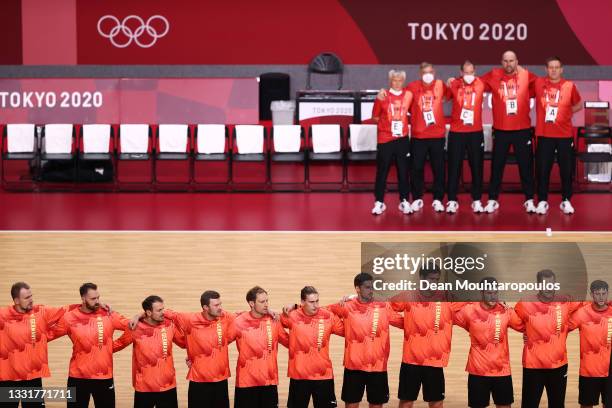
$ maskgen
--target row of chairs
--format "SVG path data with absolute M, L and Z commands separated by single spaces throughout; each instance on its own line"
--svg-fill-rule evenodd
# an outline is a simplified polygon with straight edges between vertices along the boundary
M 325 191 L 360 190 L 372 188 L 376 164 L 376 125 L 352 124 L 348 126 L 346 134 L 340 125 L 311 125 L 306 133 L 300 125 L 273 126 L 269 129 L 261 125 L 238 125 L 232 126 L 208 124 L 190 125 L 162 124 L 158 125 L 132 124 L 111 125 L 105 124 L 80 125 L 64 124 L 35 125 L 31 124 L 8 124 L 3 127 L 2 158 L 2 186 L 10 190 L 41 190 L 52 189 L 153 191 L 158 190 L 248 190 Z M 506 184 L 515 184 L 519 177 L 516 171 L 507 171 L 505 179 Z M 485 152 L 492 148 L 490 125 L 485 130 Z M 470 174 L 466 163 L 463 173 L 463 183 L 470 184 Z M 395 188 L 396 178 L 393 170 L 390 174 L 390 187 Z M 588 163 L 593 154 L 584 153 L 578 156 Z M 586 139 L 590 134 L 583 129 L 577 134 Z M 602 154 L 598 153 L 597 161 L 601 162 Z M 427 170 L 426 180 L 432 178 Z

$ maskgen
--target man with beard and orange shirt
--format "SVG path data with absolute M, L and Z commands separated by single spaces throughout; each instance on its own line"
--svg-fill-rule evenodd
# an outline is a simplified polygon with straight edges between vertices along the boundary
M 202 308 L 202 313 L 180 313 L 165 309 L 164 316 L 172 320 L 186 337 L 186 345 L 188 358 L 190 365 L 187 377 L 190 381 L 188 392 L 188 407 L 229 408 L 228 379 L 230 375 L 228 352 L 228 345 L 236 339 L 233 325 L 234 315 L 223 310 L 219 292 L 210 290 L 204 292 L 199 300 Z
M 246 299 L 251 312 L 239 314 L 234 321 L 236 344 L 239 353 L 236 370 L 236 385 L 234 401 L 234 408 L 278 408 L 278 366 L 277 362 L 278 344 L 288 347 L 289 343 L 289 338 L 280 321 L 274 319 L 270 312 L 267 292 L 259 286 L 255 286 L 247 292 Z
M 101 308 L 100 297 L 96 284 L 91 283 L 84 283 L 79 290 L 82 301 L 81 307 L 66 312 L 57 324 L 51 329 L 55 338 L 68 334 L 73 344 L 73 350 L 69 368 L 68 387 L 76 387 L 76 402 L 68 402 L 67 407 L 84 408 L 89 407 L 89 401 L 92 396 L 95 406 L 99 408 L 115 408 L 115 391 L 113 379 L 113 334 L 115 330 L 125 331 L 129 325 L 129 320 L 115 312 L 109 312 Z
M 537 76 L 518 65 L 517 55 L 512 51 L 506 51 L 502 56 L 502 68 L 496 68 L 479 78 L 487 85 L 486 91 L 492 92 L 494 142 L 493 146 L 489 192 L 489 199 L 484 209 L 488 213 L 494 213 L 499 207 L 499 195 L 505 166 L 510 146 L 512 146 L 519 168 L 521 183 L 525 197 L 524 208 L 529 213 L 535 213 L 536 208 L 533 201 L 534 191 L 533 166 L 533 152 L 530 110 L 530 88 Z
M 329 355 L 329 341 L 332 333 L 338 335 L 343 335 L 344 330 L 341 320 L 330 311 L 319 307 L 319 294 L 313 286 L 306 286 L 300 291 L 301 307 L 293 306 L 284 308 L 281 320 L 283 326 L 289 329 L 289 358 L 288 375 L 290 379 L 288 402 L 288 408 L 307 408 L 312 395 L 314 408 L 333 408 L 337 406 L 334 387 L 332 364 Z
M 172 321 L 164 317 L 164 304 L 162 299 L 158 296 L 153 295 L 146 298 L 142 303 L 145 318 L 141 319 L 133 330 L 126 330 L 120 338 L 114 341 L 113 348 L 114 353 L 133 343 L 132 366 L 132 376 L 134 391 L 134 408 L 178 408 L 176 385 L 176 378 L 173 360 L 172 343 L 176 344 L 180 347 L 185 348 L 185 338 Z
M 25 387 L 42 388 L 42 377 L 50 377 L 47 342 L 51 340 L 48 332 L 60 319 L 68 308 L 56 308 L 34 304 L 30 286 L 24 282 L 17 282 L 11 286 L 11 296 L 15 305 L 0 308 L 0 388 L 21 388 Z M 39 402 L 22 402 L 22 407 L 45 407 L 44 400 Z M 7 403 L 0 403 L 0 407 L 18 407 L 19 399 L 15 402 Z
M 509 408 L 514 401 L 512 380 L 510 367 L 508 337 L 508 328 L 523 332 L 524 328 L 522 321 L 516 314 L 514 310 L 499 302 L 497 289 L 483 289 L 482 294 L 482 302 L 465 303 L 460 309 L 456 310 L 453 319 L 455 324 L 465 329 L 469 333 L 471 342 L 466 369 L 469 374 L 468 379 L 468 406 L 474 408 L 483 408 L 489 406 L 491 394 L 497 408 Z M 491 276 L 481 279 L 480 284 L 496 284 L 497 280 Z
M 400 408 L 412 408 L 422 386 L 424 401 L 428 402 L 429 408 L 442 408 L 445 397 L 445 381 L 443 368 L 447 366 L 451 349 L 451 344 L 453 320 L 453 308 L 458 307 L 449 302 L 448 296 L 445 292 L 429 290 L 419 290 L 416 294 L 400 295 L 392 299 L 392 306 L 395 311 L 404 311 L 404 333 L 403 354 L 400 375 L 398 394 Z M 440 270 L 433 268 L 422 268 L 419 272 L 420 279 L 432 283 L 438 283 L 441 276 Z
M 345 340 L 344 363 L 344 373 L 342 389 L 342 399 L 345 403 L 347 408 L 357 408 L 367 389 L 367 398 L 370 408 L 379 408 L 389 401 L 389 390 L 387 370 L 387 364 L 390 352 L 389 325 L 403 329 L 403 317 L 392 309 L 388 303 L 374 300 L 373 277 L 367 273 L 360 273 L 354 277 L 354 286 L 358 297 L 339 304 L 335 304 L 327 307 L 343 320 Z
M 587 408 L 598 405 L 600 397 L 604 406 L 608 406 L 609 396 L 606 396 L 606 384 L 610 367 L 612 335 L 612 307 L 608 302 L 608 293 L 609 287 L 606 281 L 596 280 L 590 284 L 590 290 L 593 301 L 585 304 L 573 313 L 570 318 L 569 325 L 570 330 L 579 329 L 580 337 L 579 403 L 583 408 Z
M 568 365 L 566 342 L 569 327 L 569 319 L 571 315 L 581 304 L 577 302 L 572 302 L 567 298 L 557 295 L 553 286 L 556 282 L 556 275 L 550 270 L 542 270 L 537 273 L 537 283 L 548 286 L 538 292 L 536 299 L 530 299 L 519 301 L 515 307 L 516 314 L 522 319 L 525 326 L 525 339 L 523 351 L 523 365 L 522 408 L 538 408 L 544 389 L 546 389 L 548 400 L 548 406 L 552 408 L 559 408 L 564 406 L 567 381 L 567 371 Z
M 536 103 L 536 173 L 538 177 L 538 205 L 535 211 L 539 214 L 546 214 L 549 208 L 548 197 L 550 175 L 556 156 L 559 165 L 562 187 L 562 200 L 560 206 L 561 211 L 566 214 L 574 214 L 574 209 L 570 201 L 572 194 L 572 177 L 574 165 L 574 139 L 572 121 L 572 115 L 582 109 L 581 98 L 574 83 L 563 78 L 563 65 L 559 57 L 551 57 L 546 60 L 547 77 L 537 78 L 533 86 L 535 91 Z

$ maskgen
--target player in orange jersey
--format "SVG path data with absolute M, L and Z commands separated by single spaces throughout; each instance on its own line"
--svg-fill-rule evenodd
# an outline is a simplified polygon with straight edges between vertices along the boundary
M 442 408 L 445 395 L 445 383 L 443 367 L 447 367 L 451 348 L 453 304 L 448 301 L 447 293 L 441 291 L 427 290 L 422 290 L 411 296 L 402 295 L 393 299 L 392 306 L 395 311 L 404 311 L 404 336 L 403 353 L 398 393 L 400 401 L 400 408 L 412 408 L 422 385 L 423 391 L 423 399 L 428 403 L 430 408 Z M 441 275 L 440 271 L 434 268 L 423 268 L 419 271 L 420 279 L 435 283 L 439 282 Z
M 14 304 L 11 306 L 0 308 L 0 387 L 13 389 L 27 387 L 42 388 L 42 377 L 50 377 L 47 343 L 51 338 L 48 333 L 50 328 L 57 323 L 68 308 L 56 308 L 34 304 L 32 292 L 30 286 L 24 282 L 17 282 L 11 286 L 11 294 Z M 43 400 L 36 402 L 22 402 L 22 407 L 45 407 Z M 18 407 L 19 401 L 8 403 L 0 403 L 0 407 Z
M 234 403 L 234 408 L 278 408 L 278 367 L 277 363 L 278 343 L 288 347 L 289 337 L 279 321 L 272 317 L 269 308 L 268 294 L 263 288 L 256 286 L 247 292 L 246 299 L 251 312 L 238 314 L 234 322 L 236 345 L 239 352 L 236 370 L 236 385 Z
M 172 321 L 164 317 L 164 302 L 159 296 L 152 295 L 147 297 L 142 303 L 145 316 L 133 330 L 128 330 L 118 339 L 114 341 L 113 349 L 114 353 L 133 343 L 132 366 L 132 376 L 134 391 L 134 408 L 178 408 L 177 398 L 175 369 L 173 364 L 172 343 L 185 347 L 185 340 L 183 335 Z
M 524 328 L 522 321 L 512 309 L 499 302 L 498 290 L 491 288 L 482 291 L 482 301 L 477 303 L 466 303 L 454 313 L 453 322 L 469 332 L 471 344 L 466 369 L 469 374 L 468 379 L 468 406 L 474 408 L 488 407 L 491 394 L 497 408 L 509 408 L 514 401 L 512 380 L 510 366 L 508 340 L 508 327 L 521 332 Z M 480 284 L 493 284 L 498 282 L 491 276 L 481 279 Z
M 590 290 L 593 301 L 582 306 L 571 315 L 569 323 L 570 330 L 579 329 L 580 337 L 579 405 L 584 408 L 595 406 L 599 404 L 600 394 L 604 406 L 608 406 L 606 392 L 606 383 L 608 378 L 612 336 L 612 308 L 608 302 L 608 293 L 609 287 L 606 281 L 596 280 L 590 284 Z
M 51 329 L 55 338 L 65 335 L 69 336 L 73 344 L 73 350 L 69 368 L 68 387 L 76 387 L 76 402 L 68 402 L 67 407 L 84 408 L 89 407 L 89 399 L 93 396 L 95 406 L 99 408 L 115 408 L 115 392 L 113 378 L 113 334 L 115 330 L 126 330 L 129 320 L 115 312 L 108 312 L 101 307 L 100 298 L 97 285 L 90 283 L 84 283 L 79 290 L 83 304 L 78 308 L 66 312 L 55 326 Z
M 220 293 L 210 290 L 204 292 L 199 300 L 203 311 L 199 313 L 181 313 L 166 309 L 163 315 L 172 320 L 186 336 L 187 355 L 190 365 L 187 377 L 190 381 L 188 392 L 188 408 L 200 407 L 221 408 L 229 408 L 228 381 L 230 374 L 228 351 L 228 346 L 235 338 L 233 325 L 234 315 L 223 310 Z
M 346 408 L 357 408 L 363 397 L 365 389 L 367 391 L 367 398 L 370 408 L 379 408 L 389 401 L 389 392 L 387 366 L 390 351 L 389 330 L 390 324 L 403 329 L 403 317 L 392 309 L 390 304 L 374 300 L 373 277 L 367 273 L 360 273 L 354 277 L 354 286 L 357 294 L 357 298 L 329 306 L 329 309 L 342 319 L 345 333 L 344 372 L 342 391 L 342 399 L 346 404 Z
M 319 307 L 319 294 L 313 286 L 306 286 L 300 291 L 301 306 L 285 307 L 281 319 L 283 326 L 289 329 L 289 360 L 288 375 L 290 379 L 288 402 L 288 408 L 307 408 L 311 397 L 315 408 L 332 408 L 337 406 L 335 394 L 332 365 L 329 355 L 329 341 L 332 333 L 338 335 L 343 335 L 343 326 L 341 320 L 330 311 Z
M 546 389 L 549 407 L 554 408 L 564 407 L 567 379 L 567 356 L 566 341 L 569 328 L 569 317 L 579 307 L 581 303 L 572 302 L 566 297 L 557 294 L 552 286 L 556 281 L 556 275 L 550 270 L 542 270 L 537 273 L 537 283 L 550 286 L 537 293 L 537 298 L 518 302 L 515 307 L 515 311 L 522 320 L 525 326 L 525 341 L 523 351 L 523 369 L 522 408 L 533 408 L 538 407 L 544 389 Z

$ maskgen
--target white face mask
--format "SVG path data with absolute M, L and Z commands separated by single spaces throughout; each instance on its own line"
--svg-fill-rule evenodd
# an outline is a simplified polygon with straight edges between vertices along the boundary
M 434 80 L 434 74 L 430 73 L 425 73 L 424 75 L 423 73 L 422 79 L 424 83 L 429 84 L 433 82 Z
M 464 81 L 468 84 L 470 84 L 475 80 L 475 76 L 470 74 L 465 74 L 463 77 Z

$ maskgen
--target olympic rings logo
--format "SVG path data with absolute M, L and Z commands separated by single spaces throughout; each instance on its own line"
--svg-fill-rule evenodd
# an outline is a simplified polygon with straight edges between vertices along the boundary
M 156 40 L 163 37 L 168 33 L 170 26 L 168 21 L 164 16 L 158 15 L 154 15 L 148 18 L 145 22 L 141 17 L 134 15 L 130 15 L 126 17 L 121 21 L 116 17 L 112 15 L 105 15 L 98 20 L 97 27 L 99 34 L 105 38 L 109 38 L 112 45 L 118 48 L 126 48 L 133 42 L 142 48 L 150 48 L 158 41 Z M 107 32 L 103 31 L 102 26 L 104 22 L 109 20 L 115 25 Z M 156 29 L 151 25 L 156 20 L 160 21 L 164 28 L 159 34 Z M 144 42 L 139 38 L 145 34 L 151 38 L 149 42 Z M 125 42 L 117 42 L 116 36 L 128 38 Z M 137 21 L 138 26 L 134 27 L 127 23 L 133 20 Z

